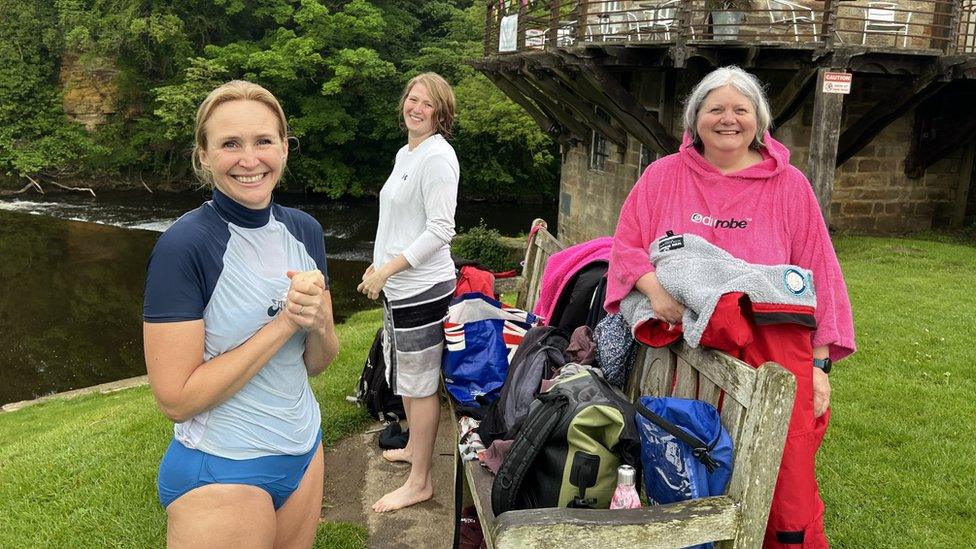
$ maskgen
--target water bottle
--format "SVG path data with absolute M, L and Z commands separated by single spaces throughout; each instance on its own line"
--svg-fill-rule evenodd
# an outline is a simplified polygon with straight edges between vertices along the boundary
M 635 469 L 629 465 L 620 465 L 617 470 L 617 474 L 618 482 L 611 501 L 610 509 L 625 509 L 640 508 L 641 504 L 635 484 Z

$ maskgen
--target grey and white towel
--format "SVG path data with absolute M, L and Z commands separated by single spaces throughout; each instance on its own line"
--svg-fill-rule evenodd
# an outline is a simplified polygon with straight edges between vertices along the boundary
M 686 307 L 682 320 L 684 340 L 692 347 L 697 347 L 718 302 L 722 295 L 733 292 L 743 292 L 755 303 L 763 303 L 817 307 L 812 271 L 792 265 L 761 265 L 748 263 L 735 257 L 696 234 L 662 236 L 651 244 L 650 260 L 654 264 L 658 280 L 669 294 Z M 655 317 L 649 299 L 635 289 L 620 302 L 621 313 L 633 330 L 642 323 Z

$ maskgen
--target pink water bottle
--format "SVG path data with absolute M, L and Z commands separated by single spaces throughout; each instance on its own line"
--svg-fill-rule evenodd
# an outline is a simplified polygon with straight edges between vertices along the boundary
M 640 508 L 641 504 L 635 484 L 635 469 L 629 465 L 622 465 L 617 468 L 618 483 L 612 498 L 610 509 L 625 509 Z

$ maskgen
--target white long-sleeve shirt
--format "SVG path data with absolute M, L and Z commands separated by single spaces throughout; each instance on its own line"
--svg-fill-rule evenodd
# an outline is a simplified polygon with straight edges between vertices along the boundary
M 377 269 L 402 253 L 411 267 L 390 277 L 384 288 L 387 298 L 396 300 L 415 296 L 435 284 L 455 278 L 454 264 L 450 256 L 450 243 L 455 233 L 455 214 L 459 174 L 459 165 L 453 147 L 439 134 L 433 134 L 411 151 L 406 145 L 398 151 L 393 170 L 380 192 L 380 211 L 373 256 L 373 265 Z

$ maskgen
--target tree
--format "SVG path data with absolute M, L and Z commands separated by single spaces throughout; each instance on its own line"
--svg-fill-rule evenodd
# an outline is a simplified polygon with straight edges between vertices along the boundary
M 461 195 L 481 198 L 554 195 L 558 165 L 555 145 L 511 102 L 464 61 L 480 55 L 485 3 L 458 0 L 143 0 L 0 0 L 0 10 L 8 20 L 0 29 L 0 170 L 9 175 L 45 174 L 53 177 L 104 178 L 192 183 L 189 158 L 196 106 L 214 86 L 239 77 L 264 85 L 282 102 L 293 137 L 286 188 L 308 188 L 332 197 L 376 194 L 387 176 L 395 152 L 404 142 L 396 108 L 403 84 L 416 73 L 431 70 L 442 74 L 455 85 L 459 104 L 455 144 L 462 166 Z M 57 82 L 62 60 L 68 54 L 84 66 L 112 65 L 119 93 L 117 113 L 92 134 L 65 118 Z

